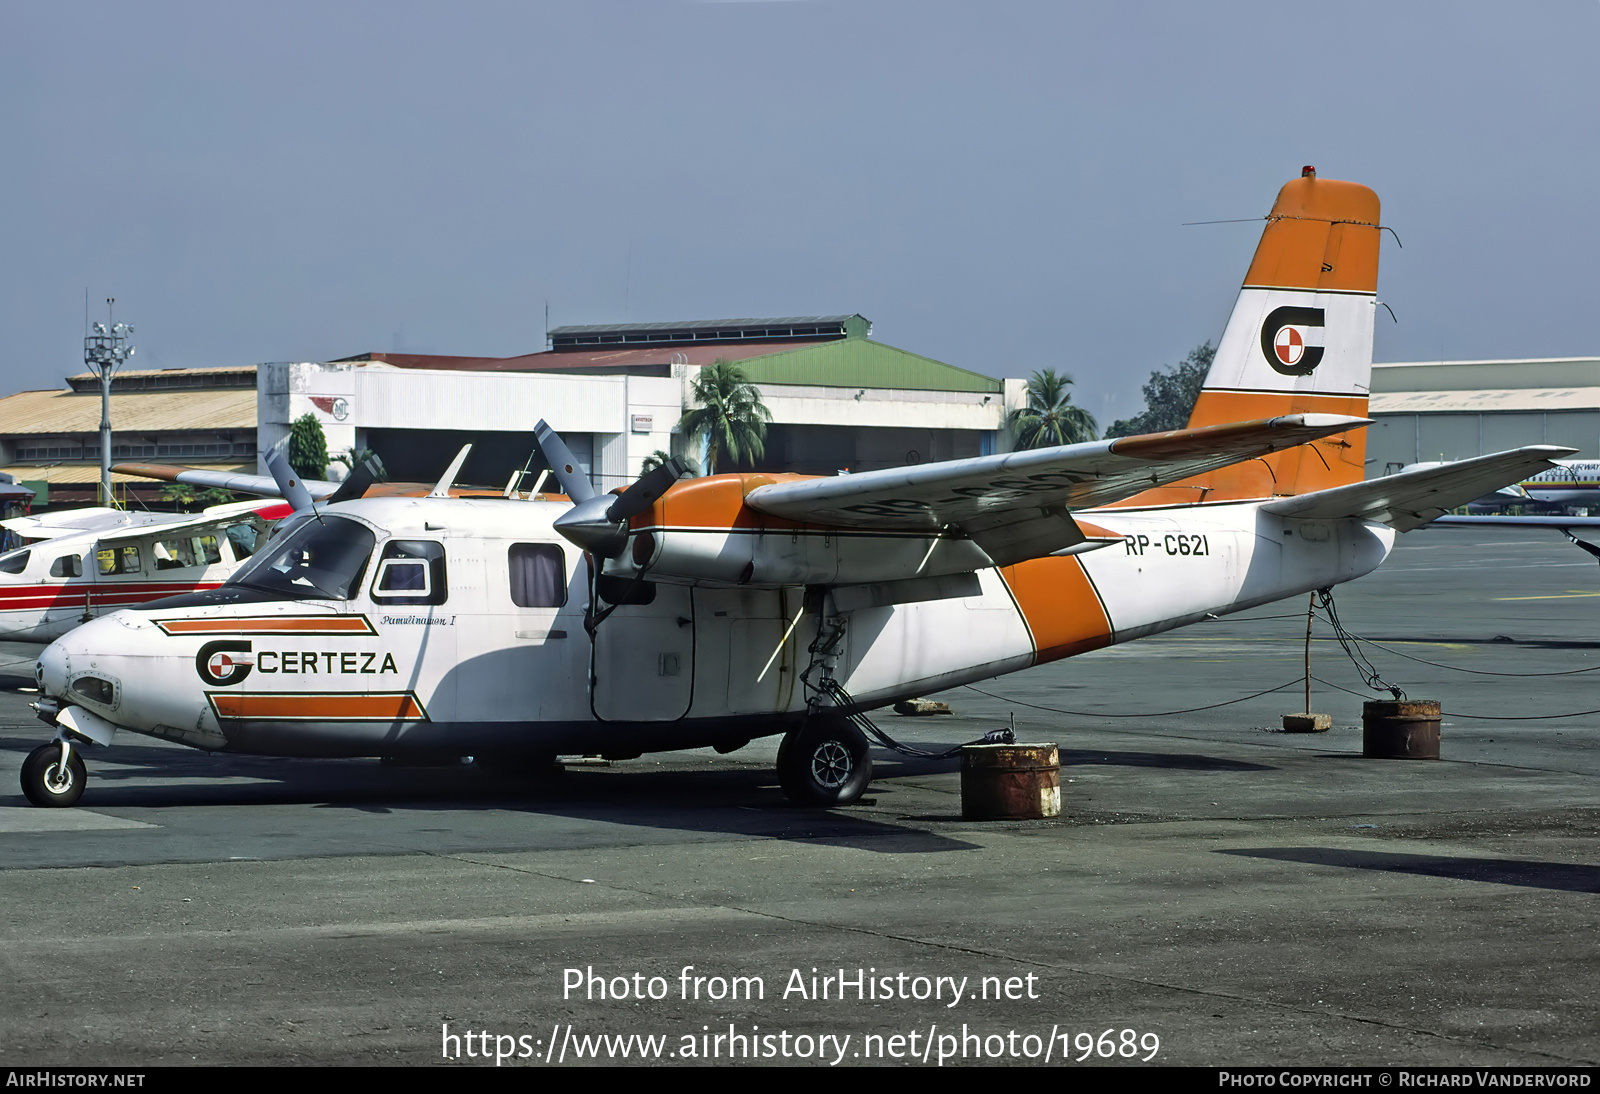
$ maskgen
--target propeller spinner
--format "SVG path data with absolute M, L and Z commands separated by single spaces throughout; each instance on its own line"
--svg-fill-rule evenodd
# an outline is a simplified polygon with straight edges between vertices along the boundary
M 596 494 L 567 447 L 544 420 L 535 426 L 535 436 L 541 452 L 566 493 L 577 504 L 553 522 L 555 530 L 573 543 L 599 557 L 613 558 L 622 553 L 627 544 L 627 522 L 633 516 L 650 508 L 688 469 L 676 456 L 640 477 L 620 495 Z

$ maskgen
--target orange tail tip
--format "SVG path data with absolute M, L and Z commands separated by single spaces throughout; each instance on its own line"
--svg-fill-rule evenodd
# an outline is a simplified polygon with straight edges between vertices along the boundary
M 1379 251 L 1380 202 L 1373 191 L 1357 183 L 1317 177 L 1312 168 L 1280 189 L 1188 425 L 1205 427 L 1292 414 L 1331 414 L 1363 419 L 1367 416 Z M 1242 500 L 1298 494 L 1359 481 L 1364 477 L 1365 431 L 1354 430 L 1141 495 L 1133 505 Z
M 1198 427 L 1299 412 L 1367 417 L 1379 252 L 1380 200 L 1370 188 L 1351 182 L 1319 178 L 1311 171 L 1287 183 L 1278 194 L 1189 424 Z M 1364 474 L 1365 430 L 1357 429 L 1205 477 L 1205 500 L 1217 501 L 1299 494 L 1362 480 Z

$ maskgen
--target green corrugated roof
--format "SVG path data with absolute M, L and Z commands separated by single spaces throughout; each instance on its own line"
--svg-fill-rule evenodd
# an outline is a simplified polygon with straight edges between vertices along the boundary
M 737 362 L 753 383 L 932 390 L 963 391 L 994 393 L 1002 392 L 1001 380 L 954 366 L 864 338 L 847 339 L 802 345 L 776 353 L 743 359 Z

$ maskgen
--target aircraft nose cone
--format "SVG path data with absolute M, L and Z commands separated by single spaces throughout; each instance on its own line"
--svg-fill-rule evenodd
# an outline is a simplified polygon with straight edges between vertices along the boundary
M 47 647 L 41 654 L 36 664 L 35 672 L 36 682 L 45 696 L 58 698 L 65 695 L 69 671 L 69 655 L 59 641 Z

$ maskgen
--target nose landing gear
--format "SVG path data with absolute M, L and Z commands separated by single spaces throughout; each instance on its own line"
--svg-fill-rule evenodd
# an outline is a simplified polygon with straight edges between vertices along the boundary
M 67 807 L 75 804 L 81 796 L 86 782 L 86 768 L 80 756 L 68 740 L 63 739 L 39 747 L 32 751 L 23 763 L 21 771 L 21 786 L 24 794 L 33 805 L 43 807 Z

